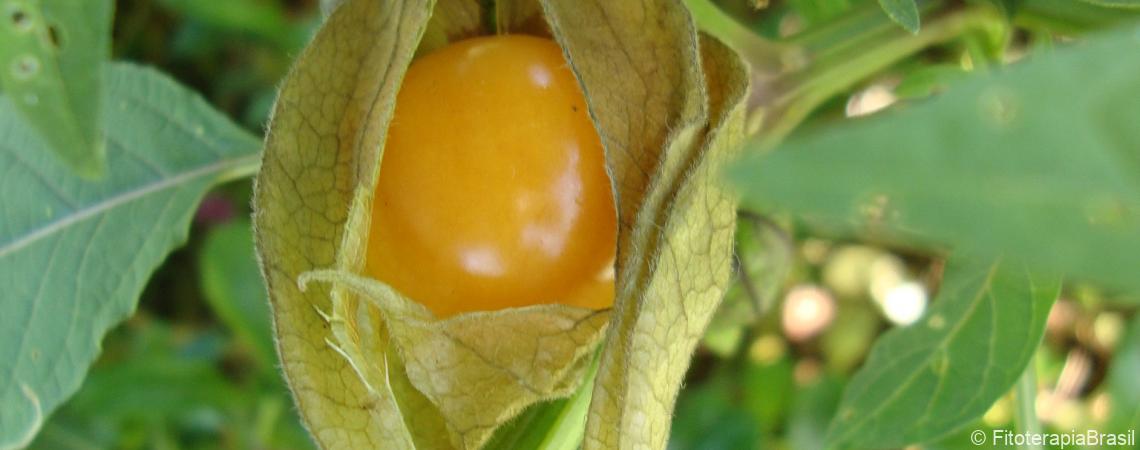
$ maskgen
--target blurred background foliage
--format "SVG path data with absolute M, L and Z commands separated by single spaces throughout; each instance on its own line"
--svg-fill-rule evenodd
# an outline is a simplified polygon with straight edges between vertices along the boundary
M 792 220 L 743 212 L 738 231 L 738 276 L 695 358 L 679 400 L 669 448 L 674 449 L 818 449 L 847 382 L 882 331 L 918 320 L 937 290 L 942 268 L 940 262 L 914 250 L 835 240 Z M 196 216 L 188 245 L 172 254 L 150 281 L 136 315 L 106 337 L 102 354 L 80 392 L 48 420 L 32 449 L 312 449 L 281 378 L 272 341 L 268 306 L 252 248 L 249 216 L 250 180 L 219 187 L 206 198 Z M 253 132 L 262 133 L 280 81 L 320 20 L 318 0 L 119 0 L 115 19 L 114 57 L 160 67 Z M 1049 317 L 1045 340 L 1035 360 L 1038 377 L 1037 411 L 1046 428 L 1059 431 L 1095 429 L 1107 432 L 1135 429 L 1140 418 L 1140 327 L 1132 294 L 1070 283 Z M 1136 19 L 1137 15 L 1070 0 L 1035 0 L 1021 3 L 1010 32 L 969 33 L 910 57 L 818 109 L 795 133 L 807 133 L 828 122 L 869 114 L 898 102 L 913 102 L 941 91 L 953 79 L 1038 52 L 1047 52 L 1080 34 Z M 845 19 L 855 27 L 893 26 L 871 0 L 722 0 L 717 6 L 756 34 L 774 40 L 809 39 L 814 26 Z M 1014 408 L 1010 395 L 997 401 L 975 425 L 921 449 L 973 448 L 968 433 L 974 429 L 1013 429 Z
M 104 338 L 102 356 L 91 370 L 80 392 L 49 419 L 31 449 L 313 449 L 280 374 L 271 333 L 271 317 L 251 238 L 250 220 L 251 179 L 222 186 L 208 195 L 196 215 L 187 245 L 172 254 L 154 275 L 141 297 L 137 314 Z M 157 67 L 204 96 L 212 104 L 249 130 L 262 135 L 280 81 L 321 20 L 317 0 L 118 0 L 114 26 L 114 58 L 136 61 Z

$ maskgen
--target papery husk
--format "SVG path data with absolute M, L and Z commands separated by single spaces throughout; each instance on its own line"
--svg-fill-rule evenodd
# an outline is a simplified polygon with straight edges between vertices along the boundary
M 338 253 L 357 186 L 373 176 L 386 130 L 365 125 L 389 120 L 393 108 L 372 108 L 379 97 L 390 97 L 397 89 L 431 14 L 433 1 L 417 0 L 385 3 L 363 0 L 341 2 L 305 50 L 283 84 L 270 121 L 261 170 L 256 180 L 254 199 L 255 240 L 273 311 L 277 346 L 283 370 L 305 425 L 321 448 L 406 448 L 409 441 L 407 430 L 400 430 L 404 415 L 390 402 L 382 402 L 372 395 L 348 359 L 333 346 L 332 301 L 328 290 L 310 289 L 302 293 L 296 281 L 303 272 L 336 266 L 342 258 Z M 394 377 L 393 389 L 398 389 L 398 377 Z
M 583 448 L 665 448 L 675 400 L 692 352 L 729 284 L 736 200 L 717 179 L 722 166 L 738 151 L 744 136 L 744 102 L 748 94 L 748 71 L 737 55 L 709 35 L 698 35 L 691 18 L 679 2 L 623 2 L 552 0 L 544 2 L 553 33 L 568 54 L 571 65 L 581 82 L 605 145 L 619 206 L 619 245 L 615 311 L 602 355 L 589 414 Z M 583 12 L 598 11 L 587 18 Z
M 554 35 L 579 80 L 604 145 L 619 215 L 616 304 L 611 312 L 552 305 L 463 314 L 439 321 L 423 306 L 378 281 L 362 277 L 372 199 L 399 84 L 413 57 L 453 41 L 493 32 L 482 21 L 487 15 L 477 0 L 404 1 L 347 0 L 337 7 L 287 77 L 274 111 L 254 203 L 258 249 L 273 305 L 280 358 L 304 421 L 322 448 L 480 448 L 500 426 L 525 408 L 545 400 L 568 396 L 580 385 L 596 349 L 605 340 L 587 426 L 586 448 L 664 448 L 675 396 L 693 348 L 728 283 L 736 201 L 713 179 L 743 134 L 743 102 L 747 88 L 747 73 L 736 55 L 707 36 L 699 36 L 686 9 L 677 1 L 620 2 L 534 1 L 499 2 L 494 11 L 498 30 Z

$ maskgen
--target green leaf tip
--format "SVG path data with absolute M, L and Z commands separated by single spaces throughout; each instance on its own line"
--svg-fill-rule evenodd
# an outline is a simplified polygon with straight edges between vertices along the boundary
M 913 34 L 917 34 L 920 29 L 920 15 L 916 0 L 877 0 L 884 11 L 890 18 L 904 29 Z
M 1018 264 L 954 256 L 947 263 L 940 291 L 926 315 L 915 324 L 890 330 L 876 342 L 862 368 L 852 377 L 827 434 L 827 448 L 888 448 L 926 442 L 954 431 L 982 416 L 996 400 L 1014 386 L 1040 343 L 1051 306 L 1060 293 L 1059 279 L 1035 276 Z

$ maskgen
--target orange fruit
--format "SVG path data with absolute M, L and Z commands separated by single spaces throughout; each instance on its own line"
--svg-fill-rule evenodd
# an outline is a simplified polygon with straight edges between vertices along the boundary
M 588 113 L 585 99 L 557 44 L 547 39 L 518 35 L 502 35 L 460 41 L 414 60 L 401 86 L 387 139 L 374 200 L 366 273 L 426 306 L 441 318 L 464 312 L 554 303 L 597 309 L 613 305 L 613 265 L 616 247 L 616 213 L 601 142 Z

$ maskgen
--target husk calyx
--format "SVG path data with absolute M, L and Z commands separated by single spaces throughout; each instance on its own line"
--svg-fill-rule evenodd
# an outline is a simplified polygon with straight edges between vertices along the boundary
M 481 448 L 505 424 L 525 409 L 579 390 L 597 359 L 582 447 L 587 448 L 664 448 L 675 397 L 692 351 L 729 282 L 736 201 L 716 178 L 722 163 L 732 157 L 743 137 L 743 101 L 747 95 L 747 72 L 737 55 L 711 37 L 699 33 L 680 1 L 534 0 L 498 1 L 493 7 L 477 0 L 345 0 L 335 7 L 284 82 L 272 118 L 254 201 L 257 247 L 272 302 L 280 359 L 303 419 L 317 442 L 324 448 Z M 545 35 L 557 40 L 582 87 L 605 150 L 619 217 L 615 308 L 599 311 L 552 305 L 463 314 L 440 320 L 414 300 L 378 281 L 361 276 L 367 244 L 372 196 L 383 157 L 384 141 L 402 76 L 415 56 L 458 40 L 497 32 Z

